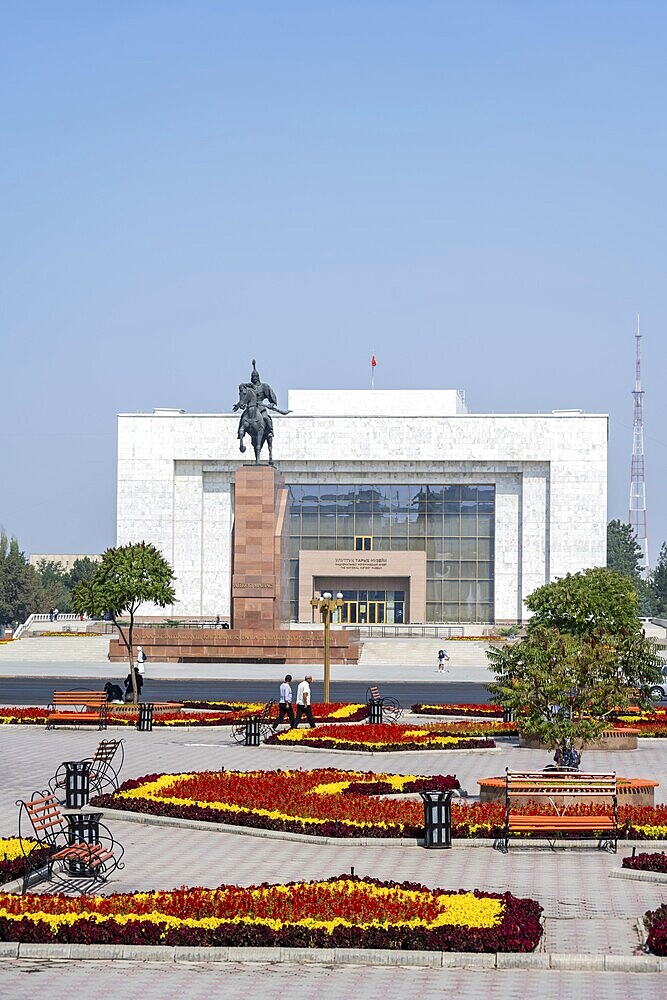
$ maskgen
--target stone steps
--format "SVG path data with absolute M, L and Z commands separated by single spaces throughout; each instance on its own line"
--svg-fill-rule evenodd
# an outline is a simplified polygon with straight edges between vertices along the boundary
M 0 644 L 0 662 L 51 662 L 96 663 L 107 660 L 110 635 L 90 635 L 85 637 L 58 637 L 36 636 L 24 637 L 13 642 Z
M 437 654 L 439 649 L 444 648 L 450 656 L 449 667 L 481 666 L 487 664 L 486 651 L 489 647 L 488 643 L 481 641 L 446 641 L 441 639 L 419 638 L 402 638 L 398 639 L 363 639 L 362 653 L 359 662 L 360 666 L 391 665 L 430 666 L 437 667 Z

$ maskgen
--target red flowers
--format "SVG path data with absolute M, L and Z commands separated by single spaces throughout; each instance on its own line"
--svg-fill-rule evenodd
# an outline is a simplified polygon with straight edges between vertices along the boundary
M 519 899 L 510 894 L 429 889 L 417 883 L 384 881 L 343 875 L 336 878 L 307 882 L 245 887 L 224 885 L 216 889 L 196 888 L 94 897 L 0 895 L 0 939 L 14 941 L 152 944 L 202 946 L 271 946 L 410 949 L 485 952 L 532 952 L 542 936 L 541 907 L 533 899 Z
M 654 911 L 648 911 L 644 917 L 644 924 L 648 932 L 646 944 L 648 950 L 653 954 L 661 956 L 667 956 L 667 904 L 662 904 L 659 908 Z
M 627 869 L 660 873 L 667 873 L 667 854 L 662 852 L 655 852 L 651 853 L 641 853 L 633 857 L 625 857 L 622 862 L 622 867 Z
M 411 706 L 411 711 L 416 714 L 435 715 L 462 716 L 487 717 L 502 717 L 503 712 L 502 707 L 492 704 L 461 704 L 457 705 L 441 704 L 430 705 L 426 704 L 418 703 Z
M 323 836 L 352 837 L 418 837 L 423 829 L 423 807 L 420 801 L 373 797 L 387 786 L 394 792 L 434 788 L 446 790 L 458 787 L 458 781 L 452 776 L 421 777 L 344 771 L 332 768 L 309 771 L 233 771 L 154 775 L 123 783 L 118 792 L 93 799 L 95 805 L 141 812 Z
M 490 748 L 496 746 L 492 740 L 480 737 L 469 730 L 473 723 L 463 723 L 449 728 L 445 725 L 440 726 L 378 725 L 366 725 L 352 728 L 345 725 L 328 725 L 312 730 L 291 729 L 268 738 L 265 742 L 269 744 L 308 746 L 320 748 L 374 752 L 385 751 L 442 750 Z

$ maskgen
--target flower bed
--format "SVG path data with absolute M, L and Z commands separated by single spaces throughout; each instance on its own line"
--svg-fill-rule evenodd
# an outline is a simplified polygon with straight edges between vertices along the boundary
M 319 703 L 311 705 L 314 718 L 322 722 L 332 722 L 341 721 L 351 722 L 360 721 L 367 717 L 368 709 L 367 704 L 351 703 Z M 236 722 L 259 712 L 264 708 L 265 703 L 200 701 L 184 701 L 183 706 L 187 709 L 200 709 L 213 711 L 234 712 Z M 276 707 L 276 716 L 278 711 Z
M 239 716 L 234 713 L 190 712 L 184 713 L 180 711 L 158 711 L 153 714 L 153 726 L 191 727 L 231 725 L 239 721 Z M 0 724 L 11 725 L 32 725 L 45 726 L 50 710 L 43 708 L 31 708 L 1 707 L 0 712 Z M 107 711 L 107 726 L 137 726 L 137 713 L 115 712 L 110 704 Z
M 356 727 L 352 730 L 347 726 L 332 725 L 310 729 L 291 729 L 271 736 L 266 739 L 267 744 L 287 746 L 304 746 L 326 749 L 372 752 L 431 750 L 449 750 L 493 748 L 495 744 L 491 739 L 463 734 L 458 736 L 428 727 L 383 724 Z
M 634 870 L 662 873 L 667 873 L 667 854 L 660 852 L 654 852 L 650 853 L 641 853 L 633 857 L 627 857 L 623 859 L 622 864 L 623 868 Z
M 195 705 L 205 706 L 207 710 L 175 711 L 156 711 L 153 716 L 153 726 L 189 727 L 228 726 L 236 724 L 245 718 L 261 711 L 264 707 L 264 703 L 240 702 L 236 703 L 220 702 L 185 702 L 183 707 L 188 708 Z M 367 715 L 368 710 L 366 704 L 331 703 L 313 705 L 313 715 L 319 722 L 338 721 L 355 722 L 363 720 Z M 45 725 L 49 710 L 45 708 L 32 707 L 24 708 L 2 706 L 0 710 L 0 724 Z M 107 709 L 107 724 L 115 726 L 136 726 L 136 716 L 128 715 L 124 712 L 115 712 L 111 703 Z
M 90 804 L 104 808 L 328 837 L 420 837 L 423 832 L 423 806 L 416 800 L 378 798 L 373 796 L 414 792 L 429 789 L 447 790 L 459 787 L 458 781 L 449 774 L 434 777 L 353 771 L 328 768 L 309 771 L 231 771 L 152 775 L 124 782 L 116 793 L 95 797 Z M 495 839 L 503 834 L 505 822 L 504 802 L 452 804 L 452 833 L 455 838 Z M 667 839 L 667 805 L 655 806 L 620 806 L 618 812 L 622 838 L 648 840 Z M 570 815 L 608 815 L 605 806 L 583 804 L 569 808 Z M 551 807 L 530 803 L 518 807 L 516 811 L 530 815 L 551 814 Z
M 20 838 L 16 837 L 0 838 L 0 885 L 23 876 L 25 869 L 25 855 L 37 851 L 35 858 L 43 856 L 46 858 L 50 853 L 48 849 L 42 848 L 33 838 L 23 838 L 23 847 Z
M 503 834 L 505 826 L 505 804 L 501 801 L 484 803 L 472 803 L 464 806 L 453 803 L 452 808 L 452 835 L 456 838 L 498 838 Z M 653 806 L 618 806 L 618 818 L 621 839 L 658 840 L 667 839 L 667 805 Z M 568 815 L 611 815 L 611 810 L 602 805 L 580 804 L 568 807 Z M 539 805 L 532 802 L 514 807 L 513 812 L 528 815 L 553 815 L 553 808 L 549 805 Z M 582 834 L 574 833 L 571 838 L 578 839 Z M 533 836 L 540 837 L 539 833 Z
M 411 711 L 416 714 L 455 716 L 466 716 L 481 717 L 502 718 L 503 711 L 501 706 L 493 704 L 461 704 L 457 705 L 443 704 L 431 705 L 419 703 L 411 705 Z
M 379 798 L 373 797 L 385 792 L 404 793 L 430 789 L 449 790 L 460 786 L 452 775 L 438 775 L 434 777 L 353 771 L 329 768 L 309 771 L 232 771 L 153 775 L 123 783 L 117 792 L 93 798 L 92 805 L 146 813 L 321 836 L 358 837 L 417 837 L 423 832 L 423 807 L 420 801 Z
M 656 910 L 647 912 L 644 917 L 644 924 L 648 932 L 646 944 L 648 951 L 656 955 L 663 956 L 667 956 L 667 904 L 663 904 Z
M 534 950 L 542 937 L 541 906 L 533 899 L 519 899 L 510 894 L 429 889 L 417 883 L 400 883 L 343 875 L 328 880 L 247 887 L 223 885 L 216 889 L 191 888 L 100 897 L 78 897 L 0 894 L 0 939 L 15 941 L 190 946 L 268 946 L 408 949 L 479 952 L 526 952 Z

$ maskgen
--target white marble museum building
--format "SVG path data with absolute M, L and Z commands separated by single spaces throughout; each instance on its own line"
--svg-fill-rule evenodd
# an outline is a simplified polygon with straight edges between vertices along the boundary
M 292 621 L 312 622 L 311 596 L 327 590 L 344 594 L 340 620 L 346 624 L 501 623 L 525 619 L 524 599 L 533 589 L 562 575 L 606 563 L 607 483 L 607 415 L 568 410 L 539 414 L 470 414 L 459 390 L 289 390 L 287 416 L 274 415 L 273 463 L 288 487 L 290 602 Z M 238 414 L 196 414 L 158 408 L 151 413 L 118 415 L 117 544 L 146 540 L 156 545 L 175 569 L 177 603 L 166 612 L 174 617 L 228 620 L 231 603 L 231 561 L 235 471 L 253 452 L 238 453 Z

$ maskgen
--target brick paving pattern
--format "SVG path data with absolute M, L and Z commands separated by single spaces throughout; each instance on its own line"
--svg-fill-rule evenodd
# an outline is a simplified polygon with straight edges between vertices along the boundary
M 665 886 L 607 878 L 629 850 L 621 845 L 617 857 L 595 849 L 540 849 L 516 844 L 506 857 L 488 846 L 472 847 L 459 840 L 451 851 L 427 851 L 419 847 L 313 844 L 213 831 L 164 828 L 108 819 L 115 835 L 125 848 L 125 868 L 110 881 L 107 892 L 192 885 L 214 885 L 227 881 L 242 884 L 323 877 L 348 871 L 396 880 L 410 879 L 434 886 L 509 891 L 538 899 L 545 911 L 545 934 L 541 950 L 633 956 L 640 944 L 639 920 L 644 912 L 666 900 Z M 579 997 L 588 991 L 597 998 L 658 996 L 666 988 L 664 974 L 479 971 L 410 969 L 292 967 L 288 965 L 168 965 L 152 962 L 131 965 L 133 991 L 139 987 L 145 1000 L 164 995 L 165 974 L 169 976 L 169 990 L 182 988 L 186 997 L 208 996 L 213 985 L 227 997 L 281 991 L 300 998 L 356 995 L 386 999 L 406 990 L 421 997 L 441 995 L 443 988 L 455 988 L 460 997 L 477 996 L 482 989 L 488 998 Z M 547 762 L 544 751 L 520 750 L 505 742 L 495 750 L 369 755 L 237 746 L 226 729 L 190 730 L 155 729 L 150 734 L 128 729 L 121 733 L 127 744 L 123 779 L 155 772 L 232 768 L 308 768 L 324 766 L 405 773 L 453 773 L 475 795 L 477 778 L 503 773 L 504 767 L 540 768 Z M 0 791 L 0 833 L 10 835 L 17 833 L 17 799 L 44 787 L 60 762 L 92 755 L 101 734 L 97 732 L 1 726 L 0 739 L 3 779 Z M 81 976 L 95 974 L 93 961 L 77 972 L 77 963 L 22 960 L 0 962 L 0 995 L 20 999 L 45 986 L 46 977 L 57 975 L 57 992 L 49 985 L 49 996 L 67 995 Z M 667 742 L 643 740 L 638 751 L 586 754 L 586 766 L 592 770 L 615 769 L 620 775 L 653 778 L 661 783 L 655 794 L 658 803 L 667 797 Z M 125 974 L 119 963 L 102 963 L 106 994 L 121 997 Z

